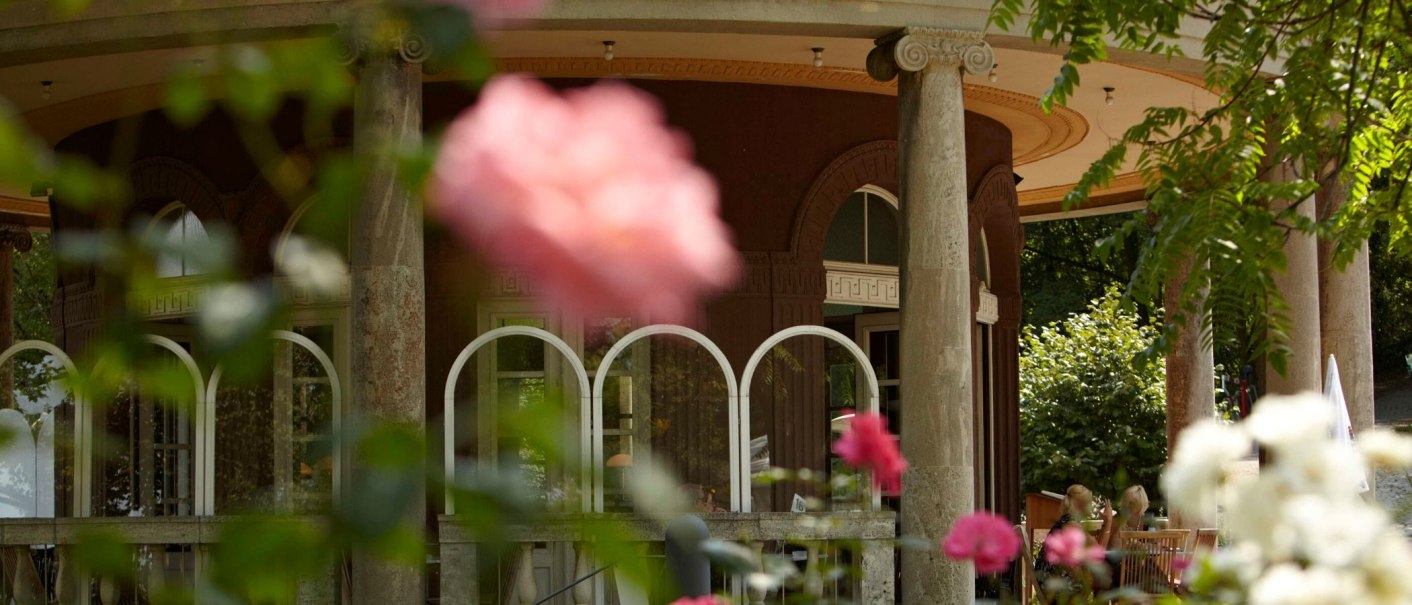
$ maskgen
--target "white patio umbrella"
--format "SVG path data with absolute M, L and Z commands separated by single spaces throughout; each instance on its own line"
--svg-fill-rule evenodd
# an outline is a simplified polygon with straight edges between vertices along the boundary
M 1333 426 L 1332 431 L 1335 442 L 1350 448 L 1354 447 L 1354 432 L 1339 375 L 1337 364 L 1333 355 L 1329 355 L 1325 381 L 1325 396 L 1332 409 Z M 1360 491 L 1365 492 L 1369 490 L 1366 473 L 1360 470 Z

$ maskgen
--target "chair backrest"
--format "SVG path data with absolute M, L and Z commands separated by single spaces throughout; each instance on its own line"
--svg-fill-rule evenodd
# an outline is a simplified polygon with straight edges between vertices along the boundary
M 1134 586 L 1149 594 L 1163 594 L 1172 592 L 1178 578 L 1172 564 L 1179 555 L 1183 555 L 1191 534 L 1191 530 L 1161 530 L 1157 531 L 1125 531 L 1121 533 L 1123 558 L 1120 580 L 1121 586 Z
M 1219 529 L 1213 528 L 1200 528 L 1195 531 L 1193 542 L 1191 550 L 1193 553 L 1207 551 L 1211 551 L 1217 549 Z
M 1025 524 L 1015 525 L 1015 531 L 1021 536 L 1022 546 L 1020 553 L 1021 561 L 1020 572 L 1016 580 L 1015 592 L 1019 597 L 1019 605 L 1028 605 L 1038 592 L 1037 582 L 1034 573 L 1034 568 L 1032 556 L 1033 550 L 1028 531 Z
M 1053 497 L 1046 494 L 1029 493 L 1025 495 L 1026 518 L 1029 531 L 1028 540 L 1032 543 L 1039 543 L 1041 538 L 1036 536 L 1036 532 L 1042 531 L 1047 532 L 1060 518 L 1063 514 L 1062 507 L 1062 499 Z

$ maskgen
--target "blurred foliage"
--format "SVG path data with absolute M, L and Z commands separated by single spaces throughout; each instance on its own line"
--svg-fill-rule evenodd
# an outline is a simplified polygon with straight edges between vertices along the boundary
M 1109 44 L 1123 50 L 1179 56 L 1189 45 L 1181 32 L 1201 32 L 1200 56 L 1206 88 L 1219 93 L 1219 104 L 1205 112 L 1186 106 L 1152 107 L 1086 172 L 1065 200 L 1065 207 L 1082 206 L 1093 192 L 1133 165 L 1144 175 L 1148 206 L 1104 244 L 1109 252 L 1122 248 L 1129 238 L 1144 232 L 1136 270 L 1127 281 L 1128 292 L 1136 300 L 1155 299 L 1170 274 L 1189 258 L 1196 268 L 1182 289 L 1183 306 L 1167 312 L 1212 318 L 1239 314 L 1252 307 L 1263 310 L 1270 338 L 1257 346 L 1281 372 L 1286 358 L 1287 307 L 1271 278 L 1286 262 L 1282 247 L 1289 232 L 1311 233 L 1335 243 L 1337 264 L 1342 267 L 1381 224 L 1386 227 L 1388 247 L 1404 254 L 1412 249 L 1412 214 L 1405 210 L 1412 196 L 1412 145 L 1407 145 L 1412 114 L 1407 49 L 1412 48 L 1412 23 L 1403 4 L 1376 1 L 1270 0 L 1235 2 L 1116 0 L 995 0 L 990 24 L 1008 30 L 1016 27 L 1036 41 L 1064 48 L 1062 65 L 1042 101 L 1045 108 L 1068 101 L 1080 87 L 1080 67 L 1109 59 Z M 1319 201 L 1283 202 L 1309 199 L 1323 184 L 1337 182 L 1349 192 L 1341 208 L 1318 207 L 1311 221 L 1299 208 Z M 1229 292 L 1203 299 L 1200 294 L 1207 283 L 1227 284 Z M 1293 176 L 1285 181 L 1269 178 L 1276 165 Z
M 1026 492 L 1050 491 L 1062 494 L 1069 484 L 1081 483 L 1103 496 L 1113 498 L 1127 486 L 1116 484 L 1121 475 L 1154 491 L 1166 457 L 1165 374 L 1161 363 L 1134 367 L 1134 356 L 1151 345 L 1158 331 L 1151 323 L 1142 323 L 1132 310 L 1124 308 L 1118 289 L 1110 287 L 1103 297 L 1091 301 L 1088 311 L 1038 329 L 1026 325 L 1022 334 L 1020 369 L 1020 416 L 1022 489 Z

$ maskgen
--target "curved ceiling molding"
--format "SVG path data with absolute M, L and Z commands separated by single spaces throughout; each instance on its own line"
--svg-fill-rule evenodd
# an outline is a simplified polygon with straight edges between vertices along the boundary
M 1145 191 L 1145 183 L 1141 173 L 1135 172 L 1130 172 L 1117 175 L 1105 186 L 1093 190 L 1091 198 L 1127 193 L 1141 192 Z M 1019 203 L 1022 207 L 1053 202 L 1060 202 L 1069 192 L 1075 188 L 1074 184 L 1067 184 L 1018 192 Z
M 674 58 L 616 58 L 608 62 L 599 57 L 499 58 L 497 65 L 501 71 L 532 73 L 541 77 L 659 79 L 750 83 L 810 87 L 845 91 L 896 95 L 896 82 L 878 82 L 861 70 L 834 68 L 815 68 L 810 65 L 730 60 Z M 1078 144 L 1088 134 L 1089 124 L 1077 111 L 1058 105 L 1051 114 L 1044 114 L 1036 97 L 993 87 L 965 84 L 965 109 L 1001 122 L 1011 129 L 1013 137 L 1013 165 L 1018 166 L 1055 155 Z

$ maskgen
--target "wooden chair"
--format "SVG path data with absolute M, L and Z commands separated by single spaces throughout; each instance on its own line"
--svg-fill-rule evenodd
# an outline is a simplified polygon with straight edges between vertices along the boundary
M 1037 535 L 1037 532 L 1047 532 L 1062 517 L 1062 499 L 1045 494 L 1029 493 L 1025 495 L 1026 518 L 1028 529 L 1027 540 L 1032 544 L 1040 543 L 1044 537 Z
M 1200 528 L 1195 531 L 1189 552 L 1194 553 L 1212 551 L 1216 549 L 1218 545 L 1218 538 L 1219 530 L 1215 528 Z
M 1016 578 L 1015 592 L 1018 596 L 1020 605 L 1029 605 L 1034 597 L 1040 593 L 1036 578 L 1034 574 L 1033 551 L 1030 535 L 1024 524 L 1014 526 L 1016 531 L 1020 535 L 1022 543 L 1020 554 L 1020 572 Z
M 1124 558 L 1121 568 L 1120 582 L 1121 586 L 1134 586 L 1149 594 L 1164 594 L 1174 592 L 1178 578 L 1173 569 L 1173 562 L 1179 555 L 1183 555 L 1191 536 L 1191 530 L 1161 530 L 1144 532 L 1132 531 L 1123 531 L 1121 535 Z

